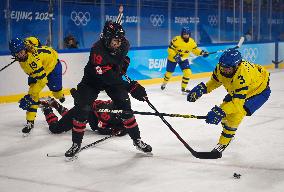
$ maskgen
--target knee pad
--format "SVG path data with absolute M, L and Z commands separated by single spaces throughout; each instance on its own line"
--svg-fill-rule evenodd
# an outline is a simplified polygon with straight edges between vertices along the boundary
M 189 79 L 191 75 L 192 74 L 190 69 L 186 69 L 182 70 L 183 72 L 183 77 L 188 78 Z

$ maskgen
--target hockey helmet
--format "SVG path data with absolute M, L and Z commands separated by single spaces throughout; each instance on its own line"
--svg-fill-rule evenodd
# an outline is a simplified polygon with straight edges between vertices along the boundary
M 110 43 L 113 38 L 118 39 L 123 39 L 125 36 L 125 32 L 123 28 L 120 24 L 111 21 L 107 21 L 104 26 L 102 35 L 102 39 L 103 39 L 106 46 L 107 47 L 111 46 L 110 45 Z
M 183 34 L 189 34 L 187 35 L 191 36 L 191 29 L 190 31 L 189 27 L 183 27 L 181 31 L 181 36 L 185 35 Z
M 16 56 L 16 54 L 25 49 L 26 49 L 24 42 L 19 38 L 15 38 L 15 39 L 10 40 L 9 45 L 9 49 L 11 52 L 11 54 L 12 56 Z
M 37 37 L 31 36 L 26 38 L 25 39 L 24 41 L 26 45 L 31 46 L 41 46 L 41 42 L 40 41 Z
M 242 57 L 240 52 L 238 50 L 234 49 L 229 49 L 225 51 L 224 52 L 221 56 L 219 60 L 219 62 L 220 66 L 225 68 L 234 67 L 238 66 L 241 62 L 242 61 Z

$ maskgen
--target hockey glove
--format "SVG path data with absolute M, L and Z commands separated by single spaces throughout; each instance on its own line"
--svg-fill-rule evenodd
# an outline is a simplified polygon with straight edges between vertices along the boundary
M 204 57 L 208 57 L 209 55 L 210 54 L 206 51 L 202 50 L 200 54 L 201 55 Z
M 191 90 L 189 92 L 187 96 L 187 101 L 192 102 L 194 102 L 202 96 L 202 95 L 207 93 L 207 89 L 206 85 L 202 82 L 196 86 Z
M 145 101 L 145 99 L 147 96 L 147 94 L 145 88 L 142 86 L 136 81 L 131 81 L 129 85 L 129 92 L 133 98 L 134 98 L 140 101 Z
M 176 54 L 174 57 L 175 61 L 178 63 L 182 62 L 182 59 L 180 54 Z
M 31 105 L 38 105 L 38 102 L 35 102 L 31 97 L 29 94 L 25 95 L 19 102 L 19 107 L 24 110 L 25 110 L 29 109 Z
M 221 121 L 223 117 L 224 118 L 226 115 L 224 111 L 219 107 L 217 106 L 215 106 L 211 109 L 212 110 L 208 112 L 207 117 L 205 121 L 206 121 L 206 123 L 210 124 L 214 124 L 218 125 Z
M 127 55 L 124 59 L 121 70 L 121 73 L 119 74 L 124 75 L 126 73 L 130 63 L 130 59 Z

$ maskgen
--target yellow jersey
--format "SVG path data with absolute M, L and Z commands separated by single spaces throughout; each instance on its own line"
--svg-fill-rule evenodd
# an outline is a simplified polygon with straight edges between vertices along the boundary
M 244 111 L 243 107 L 246 100 L 251 97 L 260 93 L 267 87 L 269 79 L 269 72 L 262 66 L 255 64 L 253 64 L 247 61 L 242 61 L 238 67 L 233 77 L 229 78 L 222 75 L 220 71 L 219 65 L 217 65 L 212 75 L 210 80 L 206 83 L 207 89 L 207 93 L 209 93 L 213 90 L 222 85 L 223 85 L 232 98 L 232 100 L 228 102 L 224 102 L 221 106 L 222 110 L 227 114 L 235 113 L 239 111 Z
M 188 42 L 185 42 L 181 36 L 175 36 L 172 40 L 168 48 L 168 60 L 172 62 L 176 62 L 174 58 L 174 56 L 179 53 L 183 61 L 184 60 L 188 58 L 191 52 L 196 55 L 200 55 L 202 50 L 198 48 L 196 42 L 191 38 L 190 37 Z
M 42 47 L 33 47 L 34 51 L 32 52 L 27 51 L 28 57 L 26 61 L 20 62 L 19 61 L 20 65 L 24 72 L 32 78 L 36 80 L 36 83 L 35 83 L 30 86 L 29 93 L 36 100 L 38 99 L 38 95 L 41 90 L 43 89 L 47 82 L 48 82 L 47 77 L 50 73 L 55 67 L 58 61 L 58 54 L 55 50 L 50 47 L 44 46 L 40 46 Z

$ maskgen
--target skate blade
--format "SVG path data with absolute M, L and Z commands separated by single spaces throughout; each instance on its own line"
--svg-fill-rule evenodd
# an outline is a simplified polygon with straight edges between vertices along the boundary
M 153 153 L 151 152 L 145 152 L 137 147 L 135 148 L 139 151 L 140 151 L 147 156 L 153 156 Z
M 78 159 L 78 155 L 76 155 L 72 157 L 65 157 L 65 161 L 68 162 L 74 161 L 74 160 Z
M 188 95 L 188 92 L 183 92 L 180 94 L 184 95 Z
M 29 136 L 31 134 L 32 130 L 28 133 L 22 133 L 22 137 L 24 138 Z

